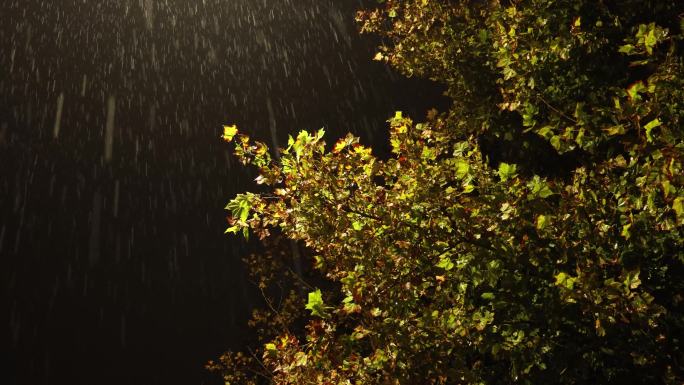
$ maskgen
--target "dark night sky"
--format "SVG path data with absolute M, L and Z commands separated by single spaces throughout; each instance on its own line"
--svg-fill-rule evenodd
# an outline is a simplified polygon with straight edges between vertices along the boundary
M 252 187 L 251 176 L 230 157 L 231 146 L 219 140 L 223 123 L 231 123 L 272 145 L 301 129 L 327 128 L 329 143 L 349 131 L 386 150 L 385 120 L 397 109 L 421 119 L 428 107 L 446 105 L 439 88 L 428 82 L 394 76 L 383 64 L 372 62 L 375 40 L 358 37 L 352 16 L 360 1 L 343 0 L 2 0 L 0 7 L 0 328 L 1 384 L 211 384 L 217 380 L 203 372 L 202 365 L 224 350 L 244 344 L 244 325 L 255 296 L 242 271 L 240 257 L 250 249 L 239 239 L 224 236 L 226 202 L 235 194 Z M 105 156 L 110 125 L 111 157 Z

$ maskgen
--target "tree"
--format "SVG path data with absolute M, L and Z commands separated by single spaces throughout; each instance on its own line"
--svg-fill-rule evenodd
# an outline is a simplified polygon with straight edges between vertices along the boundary
M 322 133 L 301 132 L 274 161 L 265 145 L 237 133 L 236 153 L 243 163 L 258 167 L 257 183 L 265 185 L 268 192 L 239 194 L 228 206 L 232 214 L 230 232 L 250 232 L 266 240 L 273 230 L 303 243 L 314 253 L 314 268 L 334 284 L 309 293 L 303 334 L 282 326 L 260 349 L 261 359 L 235 366 L 232 355 L 223 360 L 226 379 L 257 383 L 256 377 L 248 375 L 251 365 L 259 365 L 259 374 L 274 384 L 392 384 L 681 383 L 684 378 L 682 344 L 684 288 L 684 58 L 684 4 L 678 1 L 540 0 L 497 1 L 389 0 L 357 15 L 363 31 L 381 34 L 385 42 L 376 56 L 407 75 L 425 76 L 446 84 L 454 105 L 445 113 L 430 112 L 425 122 L 417 123 L 399 113 L 389 120 L 392 157 L 382 160 L 350 134 L 327 149 Z M 236 132 L 229 128 L 224 139 L 233 140 Z M 549 167 L 539 167 L 550 159 L 560 160 Z

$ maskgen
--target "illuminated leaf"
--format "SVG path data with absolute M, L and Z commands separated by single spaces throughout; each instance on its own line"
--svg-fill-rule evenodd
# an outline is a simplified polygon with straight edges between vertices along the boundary
M 446 257 L 441 257 L 439 261 L 436 266 L 448 271 L 449 270 L 450 270 L 454 267 L 454 263 L 452 262 L 450 258 Z
M 509 164 L 503 162 L 499 164 L 498 173 L 499 176 L 502 182 L 504 182 L 511 178 L 516 176 L 517 174 L 517 166 L 514 164 Z
M 234 136 L 237 134 L 238 130 L 236 125 L 232 125 L 230 126 L 227 125 L 223 126 L 223 134 L 222 138 L 227 142 L 231 142 Z
M 657 118 L 648 123 L 644 126 L 648 142 L 653 142 L 653 138 L 651 134 L 651 132 L 654 128 L 658 127 L 662 124 L 660 120 Z
M 327 318 L 328 316 L 327 311 L 327 307 L 326 307 L 322 297 L 322 293 L 320 289 L 314 290 L 316 291 L 308 293 L 308 301 L 305 307 L 308 310 L 310 310 L 312 315 L 323 318 Z

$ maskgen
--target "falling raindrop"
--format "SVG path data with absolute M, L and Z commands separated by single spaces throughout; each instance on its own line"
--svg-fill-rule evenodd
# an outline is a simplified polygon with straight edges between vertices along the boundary
M 64 101 L 64 94 L 63 92 L 58 96 L 57 101 L 57 106 L 56 110 L 55 121 L 53 131 L 53 138 L 56 139 L 59 137 L 60 130 L 61 126 L 63 107 Z
M 150 30 L 153 28 L 154 20 L 154 5 L 153 0 L 141 0 L 141 6 L 143 10 L 147 28 Z
M 113 145 L 114 135 L 115 113 L 116 105 L 116 100 L 115 96 L 109 96 L 107 103 L 106 129 L 105 133 L 105 137 L 104 158 L 105 162 L 110 162 L 112 158 Z
M 87 74 L 83 74 L 82 80 L 81 91 L 81 97 L 85 97 L 87 88 L 88 79 Z

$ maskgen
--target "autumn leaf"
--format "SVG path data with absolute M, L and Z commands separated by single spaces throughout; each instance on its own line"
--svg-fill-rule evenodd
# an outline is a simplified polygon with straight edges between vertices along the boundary
M 231 142 L 234 136 L 237 134 L 238 130 L 236 125 L 232 125 L 228 126 L 229 125 L 224 125 L 223 128 L 223 132 L 222 139 L 227 142 Z

